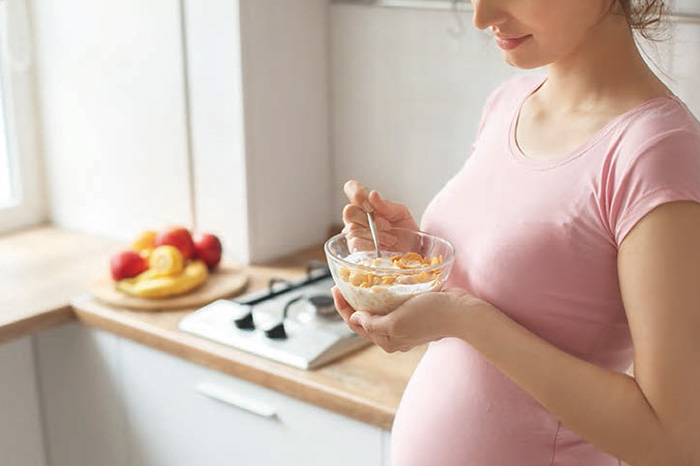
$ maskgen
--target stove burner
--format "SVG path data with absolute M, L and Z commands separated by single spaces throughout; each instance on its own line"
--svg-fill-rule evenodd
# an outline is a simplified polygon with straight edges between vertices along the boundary
M 289 310 L 292 305 L 298 302 L 303 301 L 308 303 L 312 306 L 313 310 L 298 314 L 296 319 L 307 324 L 316 317 L 327 318 L 331 318 L 337 316 L 334 305 L 334 301 L 331 295 L 325 294 L 318 294 L 311 296 L 298 296 L 288 301 L 284 307 L 282 319 L 280 322 L 264 331 L 265 335 L 269 338 L 276 339 L 286 339 L 287 335 L 283 324 L 288 317 Z M 300 318 L 302 316 L 306 317 Z
M 326 316 L 335 315 L 336 311 L 334 305 L 334 301 L 331 295 L 325 294 L 320 294 L 312 296 L 307 299 L 313 306 L 317 315 Z
M 255 305 L 295 290 L 302 288 L 331 276 L 330 270 L 326 264 L 320 261 L 310 261 L 306 268 L 306 278 L 295 283 L 279 277 L 273 277 L 269 280 L 267 292 L 258 293 L 241 300 L 233 300 L 238 305 L 245 308 L 243 313 L 233 320 L 235 326 L 242 330 L 255 330 L 255 323 L 253 317 L 253 312 Z M 291 305 L 304 299 L 314 310 L 306 312 L 306 318 L 301 320 L 308 323 L 316 317 L 330 317 L 336 315 L 333 299 L 330 294 L 317 294 L 312 296 L 299 296 L 287 301 L 284 308 L 282 321 L 263 331 L 266 336 L 273 339 L 286 339 L 287 335 L 284 328 L 284 321 L 287 317 L 288 311 Z

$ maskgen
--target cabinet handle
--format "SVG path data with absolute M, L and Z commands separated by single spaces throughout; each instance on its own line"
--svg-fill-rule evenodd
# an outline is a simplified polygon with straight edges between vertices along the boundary
M 267 404 L 246 398 L 238 394 L 226 389 L 212 383 L 202 382 L 197 385 L 195 389 L 198 393 L 220 402 L 228 404 L 261 417 L 269 419 L 278 419 L 277 413 L 275 408 Z

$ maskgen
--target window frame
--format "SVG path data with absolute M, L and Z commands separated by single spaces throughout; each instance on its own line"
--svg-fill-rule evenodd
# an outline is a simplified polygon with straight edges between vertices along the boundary
M 0 234 L 6 233 L 47 222 L 45 194 L 43 190 L 43 168 L 41 164 L 36 101 L 35 68 L 33 63 L 29 12 L 25 0 L 0 0 L 0 71 L 2 79 L 7 145 L 15 190 L 17 197 L 16 202 L 5 206 L 0 206 Z M 18 52 L 23 56 L 14 56 Z

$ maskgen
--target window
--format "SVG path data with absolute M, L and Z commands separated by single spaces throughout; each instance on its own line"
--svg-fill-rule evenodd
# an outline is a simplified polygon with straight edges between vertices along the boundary
M 12 167 L 10 161 L 9 151 L 6 133 L 7 133 L 7 128 L 5 116 L 5 103 L 2 85 L 3 81 L 1 73 L 0 76 L 0 208 L 7 207 L 12 203 L 14 198 L 12 184 Z
M 0 76 L 0 207 L 8 204 L 12 197 L 12 192 L 10 188 L 10 169 L 5 132 L 4 103 L 1 82 L 2 84 L 2 76 Z
M 41 173 L 38 155 L 38 143 L 34 110 L 34 71 L 31 59 L 29 19 L 25 0 L 0 0 L 0 234 L 40 223 L 44 220 L 44 203 L 41 191 Z

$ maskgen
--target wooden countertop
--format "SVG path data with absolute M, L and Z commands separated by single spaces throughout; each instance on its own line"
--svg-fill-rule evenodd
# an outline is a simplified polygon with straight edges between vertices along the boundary
M 405 353 L 387 354 L 374 345 L 318 369 L 310 371 L 300 370 L 179 331 L 178 322 L 191 311 L 143 312 L 118 309 L 100 303 L 84 293 L 88 283 L 95 277 L 105 274 L 109 255 L 124 246 L 114 241 L 50 227 L 41 227 L 16 234 L 0 236 L 0 342 L 24 336 L 74 318 L 86 325 L 99 328 L 202 365 L 278 391 L 301 400 L 385 429 L 390 429 L 399 401 L 410 375 L 424 352 L 424 346 Z M 246 292 L 264 287 L 271 276 L 294 279 L 304 275 L 304 265 L 309 259 L 322 258 L 320 248 L 314 248 L 275 262 L 246 268 L 252 279 Z
M 103 272 L 108 265 L 109 257 L 120 245 L 115 241 L 83 233 L 46 226 L 38 227 L 0 236 L 0 343 L 31 334 L 74 318 L 69 302 L 71 298 L 83 292 L 92 278 Z

